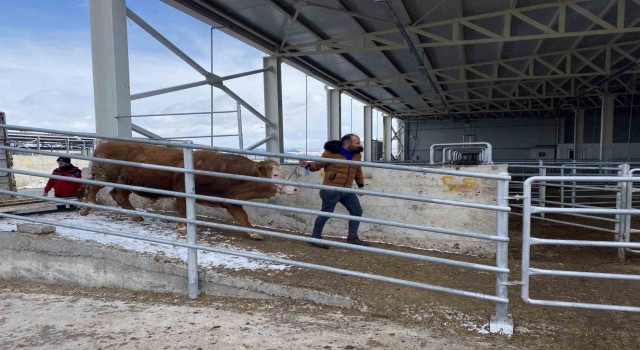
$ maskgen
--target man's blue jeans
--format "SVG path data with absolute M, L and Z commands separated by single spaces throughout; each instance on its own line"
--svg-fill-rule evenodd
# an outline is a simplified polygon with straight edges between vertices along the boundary
M 357 195 L 353 193 L 349 193 L 327 190 L 320 190 L 319 194 L 322 200 L 322 207 L 320 211 L 332 213 L 335 209 L 337 203 L 341 203 L 348 211 L 353 216 L 362 216 L 363 211 Z M 322 233 L 325 223 L 330 218 L 323 216 L 318 216 L 315 221 L 312 236 L 314 238 L 322 238 Z M 347 239 L 353 239 L 358 238 L 358 234 L 357 234 L 360 223 L 359 221 L 350 220 L 348 226 L 348 234 Z

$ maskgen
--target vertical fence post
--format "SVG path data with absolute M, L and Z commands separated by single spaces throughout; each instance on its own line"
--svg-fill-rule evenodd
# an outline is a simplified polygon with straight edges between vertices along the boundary
M 565 185 L 564 181 L 561 181 L 560 184 L 560 202 L 561 202 L 560 206 L 564 208 L 565 206 L 564 202 L 565 196 L 565 189 L 564 185 Z M 560 174 L 561 178 L 562 176 L 563 178 L 565 171 L 564 165 L 561 165 Z
M 628 234 L 627 221 L 628 215 L 620 214 L 616 214 L 616 222 L 615 226 L 616 236 L 616 241 L 624 242 L 629 233 Z M 627 209 L 628 189 L 630 183 L 622 181 L 618 183 L 616 195 L 616 209 Z M 618 176 L 623 177 L 628 177 L 630 168 L 629 164 L 622 164 L 618 166 Z M 617 256 L 619 261 L 624 262 L 626 259 L 626 249 L 623 247 L 619 247 Z
M 633 194 L 635 182 L 627 182 L 626 193 L 625 192 L 626 198 L 626 205 L 625 209 L 633 209 Z M 631 225 L 631 215 L 625 215 L 626 219 L 625 220 L 625 230 L 623 238 L 624 243 L 632 241 L 630 235 L 632 230 Z M 629 170 L 626 176 L 633 177 L 634 175 Z M 626 252 L 630 251 L 630 249 L 625 249 Z M 630 164 L 629 167 L 630 170 Z
M 198 277 L 197 249 L 192 248 L 188 248 L 188 257 L 187 261 L 188 271 L 188 282 L 189 298 L 194 299 L 198 298 L 199 294 Z M 195 198 L 186 198 L 186 218 L 190 220 L 196 220 L 196 207 Z M 183 148 L 184 166 L 184 170 L 193 170 L 193 149 L 189 148 Z M 195 194 L 195 186 L 194 175 L 191 173 L 184 173 L 185 183 L 185 194 Z M 187 223 L 187 242 L 190 244 L 196 244 L 196 224 L 191 223 Z
M 513 321 L 508 314 L 508 303 L 502 303 L 498 302 L 496 305 L 496 313 L 491 317 L 490 328 L 490 332 L 494 333 L 513 334 Z M 508 269 L 508 242 L 504 241 L 496 242 L 496 266 L 500 268 Z M 496 204 L 502 207 L 508 207 L 509 185 L 508 180 L 498 180 L 497 185 Z M 508 299 L 508 293 L 507 289 L 508 279 L 508 273 L 498 272 L 496 275 L 496 296 Z M 508 212 L 497 212 L 496 224 L 498 236 L 508 238 Z M 510 175 L 507 173 L 501 173 L 500 175 Z
M 526 181 L 523 184 L 523 188 L 522 235 L 522 250 L 521 273 L 521 280 L 522 284 L 521 291 L 521 298 L 527 303 L 529 298 L 530 252 L 530 239 L 531 217 L 531 197 L 532 199 L 531 183 Z
M 544 181 L 541 181 L 539 185 L 539 201 L 538 205 L 541 207 L 545 207 L 546 195 L 546 186 Z M 546 176 L 546 167 L 545 169 L 543 160 L 539 160 L 539 176 Z M 540 217 L 543 218 L 545 217 L 545 213 L 540 213 Z
M 571 198 L 571 203 L 574 204 L 576 203 L 576 188 L 577 184 L 575 181 L 572 183 Z M 577 165 L 573 164 L 572 172 L 572 176 L 577 176 L 577 171 L 576 166 Z M 575 163 L 575 159 L 573 162 Z M 571 206 L 574 207 L 576 206 Z

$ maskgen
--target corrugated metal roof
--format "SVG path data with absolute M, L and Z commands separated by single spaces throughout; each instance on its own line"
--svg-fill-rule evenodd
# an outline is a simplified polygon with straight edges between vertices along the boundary
M 538 116 L 556 113 L 561 106 L 599 106 L 597 95 L 606 90 L 613 93 L 638 93 L 640 68 L 631 63 L 640 59 L 640 0 L 576 0 L 572 1 L 532 0 L 396 0 L 390 1 L 356 0 L 163 0 L 169 4 L 218 26 L 224 26 L 223 30 L 269 54 L 280 55 L 300 69 L 389 114 L 405 120 L 420 119 Z M 420 62 L 409 52 L 412 45 L 416 47 Z M 404 40 L 398 24 L 408 35 L 411 45 Z M 420 73 L 424 66 L 429 78 Z M 620 104 L 628 99 L 621 95 Z

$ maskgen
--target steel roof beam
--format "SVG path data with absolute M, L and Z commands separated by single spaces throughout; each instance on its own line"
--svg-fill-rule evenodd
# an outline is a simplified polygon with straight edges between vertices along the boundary
M 640 49 L 640 40 L 589 47 L 568 51 L 559 51 L 548 53 L 530 55 L 507 59 L 502 59 L 469 64 L 442 67 L 431 70 L 435 75 L 446 79 L 437 82 L 441 84 L 510 80 L 567 78 L 573 76 L 584 76 L 603 75 L 611 71 L 611 66 L 623 58 L 631 60 L 635 59 L 630 53 Z M 355 87 L 362 88 L 387 86 L 386 82 L 399 84 L 400 79 L 408 81 L 408 85 L 415 84 L 415 85 L 427 83 L 420 80 L 418 73 L 405 73 L 401 74 L 348 81 L 338 85 L 347 88 Z M 584 60 L 588 54 L 592 54 L 588 58 L 594 66 L 594 72 L 572 73 L 576 69 L 570 65 L 559 65 L 564 60 Z M 478 79 L 458 79 L 446 73 L 452 70 L 467 71 L 482 77 Z M 550 70 L 547 75 L 534 74 L 529 67 L 532 63 Z M 518 77 L 500 77 L 499 71 L 501 67 L 507 69 L 514 70 L 518 73 Z M 597 58 L 603 58 L 604 65 L 596 65 L 593 61 Z M 520 63 L 527 65 L 522 69 L 516 69 L 513 65 Z M 627 50 L 623 48 L 628 46 L 633 46 Z M 558 58 L 554 62 L 552 58 Z
M 513 41 L 549 39 L 640 32 L 640 27 L 627 25 L 617 26 L 609 25 L 602 29 L 588 30 L 567 30 L 567 18 L 558 18 L 558 29 L 542 24 L 526 14 L 532 11 L 546 10 L 560 12 L 560 8 L 567 7 L 593 23 L 599 25 L 607 22 L 600 16 L 595 15 L 579 5 L 586 0 L 573 0 L 556 3 L 542 4 L 453 19 L 403 27 L 407 32 L 426 38 L 427 42 L 416 44 L 417 48 L 478 44 L 497 43 Z M 394 29 L 341 37 L 310 42 L 287 46 L 283 55 L 292 57 L 342 53 L 408 49 L 410 45 L 400 42 L 393 42 L 383 37 L 387 35 L 400 33 L 400 29 Z M 489 28 L 483 27 L 474 21 L 486 19 L 494 19 L 511 25 L 514 17 L 543 33 L 537 34 L 530 34 L 516 35 L 510 32 L 495 33 Z M 485 37 L 477 39 L 454 40 L 454 34 L 458 25 L 463 26 Z M 430 33 L 429 28 L 448 26 L 449 38 Z M 378 41 L 385 44 L 372 47 L 366 47 L 362 44 L 366 40 Z M 617 19 L 625 16 L 625 11 L 617 11 L 616 23 L 627 24 Z M 353 45 L 344 43 L 353 40 L 361 44 Z M 624 0 L 611 0 L 616 3 Z M 299 51 L 303 49 L 310 49 L 305 51 Z
M 432 83 L 432 87 L 439 96 L 440 98 L 440 102 L 444 105 L 447 110 L 449 110 L 448 101 L 442 97 L 444 92 L 443 86 L 439 83 L 438 79 L 432 72 L 433 66 L 427 54 L 426 49 L 423 49 L 423 56 L 422 54 L 419 61 L 421 65 L 418 68 L 418 74 L 424 77 L 427 76 L 427 81 Z M 400 9 L 403 13 L 403 15 L 411 21 L 411 16 L 405 5 L 403 0 L 400 0 L 398 4 Z M 414 34 L 407 33 L 412 41 L 421 42 L 420 37 Z M 438 6 L 442 1 L 434 5 L 434 8 Z M 416 77 L 415 81 L 419 81 Z
M 625 13 L 626 11 L 625 0 L 617 0 L 617 16 L 616 23 L 619 28 L 623 28 L 625 21 Z M 599 17 L 603 16 L 612 8 L 616 1 L 610 1 L 604 9 L 600 12 Z M 605 61 L 609 68 L 619 62 L 619 59 L 611 65 L 611 52 L 606 52 L 607 58 Z M 566 5 L 558 7 L 558 15 L 562 17 L 566 17 Z M 585 38 L 583 37 L 578 37 L 571 46 L 569 50 L 576 50 L 577 45 Z M 577 90 L 575 86 L 575 79 L 570 80 L 573 94 Z M 624 34 L 622 33 L 615 36 L 609 43 L 614 43 Z M 640 22 L 640 18 L 631 22 L 629 26 L 633 26 Z M 589 25 L 588 30 L 593 29 L 597 24 L 593 22 Z M 586 64 L 574 70 L 579 72 Z M 571 62 L 567 61 L 567 66 L 569 66 Z M 564 85 L 567 81 L 560 84 Z M 605 71 L 609 73 L 610 69 Z M 541 44 L 542 40 L 538 43 Z M 635 52 L 635 49 L 631 50 Z M 558 60 L 558 63 L 562 60 Z
M 406 75 L 408 73 L 403 72 L 394 61 L 394 59 L 390 56 L 388 52 L 383 51 L 382 54 L 395 70 L 398 71 L 400 76 Z M 358 25 L 363 31 L 368 32 L 367 28 L 365 26 L 359 19 L 352 16 L 352 18 Z M 348 7 L 340 0 L 337 0 L 340 5 L 347 10 L 346 12 L 350 13 L 353 11 L 348 11 Z M 411 86 L 410 87 L 419 94 L 421 93 L 417 87 L 421 84 L 416 84 Z M 429 104 L 433 104 L 433 102 L 430 102 L 426 99 L 422 101 L 415 101 Z M 378 43 L 374 41 L 373 45 L 378 45 Z M 425 81 L 422 85 L 429 85 Z M 388 20 L 385 20 L 386 23 L 389 23 Z
M 321 40 L 326 40 L 327 36 L 321 33 L 319 29 L 315 28 L 312 23 L 307 20 L 303 14 L 299 14 L 297 19 L 298 23 L 302 27 L 315 37 Z M 369 78 L 376 76 L 351 56 L 347 54 L 339 54 L 342 58 Z M 269 0 L 269 3 L 286 16 L 291 20 L 295 19 L 293 14 L 292 16 L 289 4 L 282 0 Z M 385 89 L 391 96 L 400 96 L 390 89 L 386 88 Z M 361 94 L 368 96 L 365 100 L 365 102 L 372 100 L 374 98 L 362 92 Z M 283 56 L 281 52 L 277 52 L 278 55 Z M 406 106 L 410 108 L 412 106 Z
M 327 10 L 338 12 L 349 16 L 355 19 L 359 18 L 378 22 L 387 23 L 391 23 L 387 19 L 371 17 L 370 16 L 366 16 L 356 12 L 347 10 L 347 8 L 340 0 L 339 2 L 344 9 L 336 8 L 332 7 L 306 0 L 301 0 L 300 3 L 310 6 L 321 8 Z

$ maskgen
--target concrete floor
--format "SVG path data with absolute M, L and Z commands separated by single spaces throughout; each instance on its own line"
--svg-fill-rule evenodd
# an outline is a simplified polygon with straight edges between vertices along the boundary
M 370 320 L 358 315 L 347 315 L 341 309 L 288 301 L 263 301 L 229 298 L 208 299 L 195 302 L 170 294 L 134 294 L 103 289 L 90 291 L 90 295 L 80 288 L 27 284 L 0 280 L 0 348 L 7 349 L 25 348 L 34 349 L 262 349 L 468 349 L 486 348 L 489 344 L 457 344 L 451 337 L 437 336 L 425 329 L 408 328 L 384 319 Z

